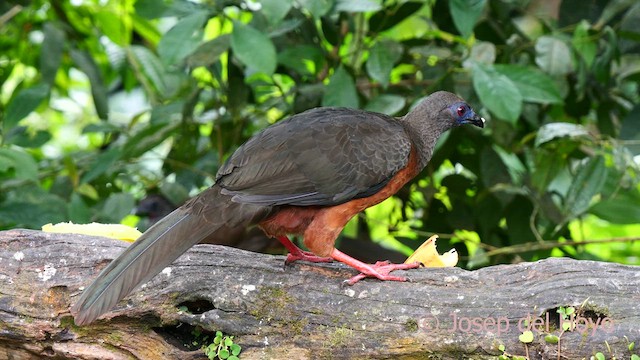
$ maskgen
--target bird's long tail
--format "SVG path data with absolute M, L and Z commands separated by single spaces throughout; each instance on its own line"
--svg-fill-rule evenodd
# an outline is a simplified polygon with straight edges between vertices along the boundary
M 77 325 L 88 324 L 113 307 L 139 285 L 151 279 L 191 247 L 206 238 L 221 236 L 230 229 L 239 226 L 245 226 L 259 221 L 268 215 L 270 209 L 267 207 L 231 202 L 230 197 L 220 193 L 220 188 L 214 185 L 165 217 L 149 229 L 136 241 L 102 271 L 97 278 L 83 293 L 71 310 Z

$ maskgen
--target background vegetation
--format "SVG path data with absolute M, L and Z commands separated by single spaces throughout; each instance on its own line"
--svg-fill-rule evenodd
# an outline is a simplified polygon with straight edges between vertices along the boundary
M 640 3 L 635 1 L 479 0 L 422 1 L 332 0 L 193 1 L 115 0 L 7 1 L 0 6 L 0 229 L 19 227 L 37 228 L 49 222 L 123 222 L 134 226 L 139 218 L 131 214 L 138 200 L 150 193 L 160 193 L 176 204 L 210 185 L 222 161 L 253 133 L 285 117 L 316 106 L 345 106 L 401 115 L 426 94 L 443 89 L 459 93 L 489 120 L 486 129 L 459 128 L 441 140 L 429 167 L 401 193 L 351 222 L 342 237 L 370 238 L 407 254 L 433 232 L 441 235 L 440 248 L 456 247 L 469 267 L 557 255 L 640 264 L 640 168 Z

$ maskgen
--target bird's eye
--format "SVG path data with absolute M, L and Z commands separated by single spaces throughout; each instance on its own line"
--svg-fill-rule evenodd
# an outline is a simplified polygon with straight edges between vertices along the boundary
M 457 114 L 460 118 L 461 117 L 465 114 L 466 110 L 466 107 L 463 105 L 462 105 L 457 108 Z

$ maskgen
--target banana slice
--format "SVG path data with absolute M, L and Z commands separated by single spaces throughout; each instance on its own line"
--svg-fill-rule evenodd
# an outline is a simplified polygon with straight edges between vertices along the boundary
M 43 226 L 41 231 L 55 233 L 69 233 L 101 236 L 131 242 L 135 241 L 142 233 L 136 229 L 122 224 L 103 224 L 99 223 L 81 224 L 74 224 L 70 222 L 67 223 L 63 222 L 54 225 L 50 223 Z
M 420 262 L 425 267 L 454 267 L 458 261 L 458 255 L 456 250 L 452 249 L 441 255 L 437 252 L 436 245 L 437 235 L 433 235 L 422 244 L 405 262 L 406 263 Z

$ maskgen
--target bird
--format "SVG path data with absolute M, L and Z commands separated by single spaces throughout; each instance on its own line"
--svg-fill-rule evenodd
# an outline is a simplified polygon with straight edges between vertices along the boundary
M 419 264 L 393 264 L 387 261 L 367 264 L 351 257 L 335 248 L 335 241 L 345 225 L 353 216 L 393 195 L 423 169 L 431 158 L 438 138 L 447 130 L 467 123 L 483 128 L 485 121 L 460 96 L 444 91 L 437 91 L 425 97 L 402 118 L 363 110 L 337 107 L 319 107 L 296 114 L 267 127 L 253 136 L 237 149 L 218 170 L 214 184 L 188 201 L 155 224 L 104 269 L 70 309 L 77 325 L 89 324 L 112 308 L 139 285 L 147 282 L 195 244 L 237 228 L 256 225 L 269 236 L 278 239 L 289 252 L 284 263 L 299 261 L 322 262 L 339 261 L 361 272 L 345 282 L 350 286 L 366 276 L 388 281 L 407 281 L 405 277 L 392 275 L 390 271 L 417 268 Z M 289 240 L 289 235 L 302 235 L 304 244 L 309 251 L 302 250 Z

